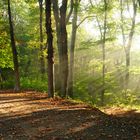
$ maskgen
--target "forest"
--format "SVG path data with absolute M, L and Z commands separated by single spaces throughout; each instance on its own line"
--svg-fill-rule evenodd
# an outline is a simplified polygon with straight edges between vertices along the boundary
M 0 0 L 0 139 L 8 140 L 25 139 L 40 139 L 49 140 L 62 139 L 77 140 L 81 139 L 86 140 L 107 140 L 140 140 L 140 85 L 140 45 L 140 0 Z

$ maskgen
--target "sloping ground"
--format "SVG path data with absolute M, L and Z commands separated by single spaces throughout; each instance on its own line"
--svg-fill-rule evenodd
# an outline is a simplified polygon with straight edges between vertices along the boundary
M 111 115 L 107 115 L 96 108 L 93 108 L 83 104 L 74 103 L 69 101 L 70 100 L 65 100 L 57 98 L 53 99 L 47 99 L 47 95 L 39 93 L 31 92 L 18 93 L 4 92 L 0 92 L 0 139 L 3 140 L 140 140 L 140 114 L 136 110 L 130 113 L 127 111 L 123 111 L 122 114 L 118 113 L 119 115 L 111 113 L 107 110 Z

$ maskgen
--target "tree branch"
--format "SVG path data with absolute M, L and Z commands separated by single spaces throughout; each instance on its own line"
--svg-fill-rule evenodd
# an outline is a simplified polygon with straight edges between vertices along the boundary
M 91 18 L 96 16 L 93 15 L 91 16 L 86 16 L 85 19 L 84 17 L 82 21 L 81 19 L 81 22 L 77 25 L 77 29 L 86 19 Z
M 71 5 L 69 13 L 67 16 L 66 20 L 66 24 L 68 24 L 70 18 L 73 11 L 74 4 L 73 0 L 71 0 Z

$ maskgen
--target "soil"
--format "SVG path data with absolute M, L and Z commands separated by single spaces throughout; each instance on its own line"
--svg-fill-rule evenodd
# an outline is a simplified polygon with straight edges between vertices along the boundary
M 47 98 L 47 94 L 39 93 L 31 91 L 28 91 L 20 93 L 15 93 L 11 91 L 1 91 L 0 94 L 0 140 L 140 140 L 140 112 L 137 110 L 127 110 L 119 108 L 109 108 L 104 110 L 103 112 L 96 108 L 91 107 L 82 103 L 76 103 L 69 100 L 63 99 L 57 97 L 53 99 Z

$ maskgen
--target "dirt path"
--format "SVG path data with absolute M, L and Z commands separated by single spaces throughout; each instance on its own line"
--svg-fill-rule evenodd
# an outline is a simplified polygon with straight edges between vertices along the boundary
M 0 139 L 3 140 L 140 140 L 140 114 L 136 110 L 132 112 L 124 111 L 117 115 L 117 113 L 112 115 L 108 115 L 102 112 L 95 108 L 92 108 L 86 105 L 82 104 L 74 103 L 67 100 L 63 100 L 58 98 L 52 99 L 47 99 L 46 95 L 39 93 L 32 92 L 18 93 L 2 93 L 1 91 L 0 96 Z

